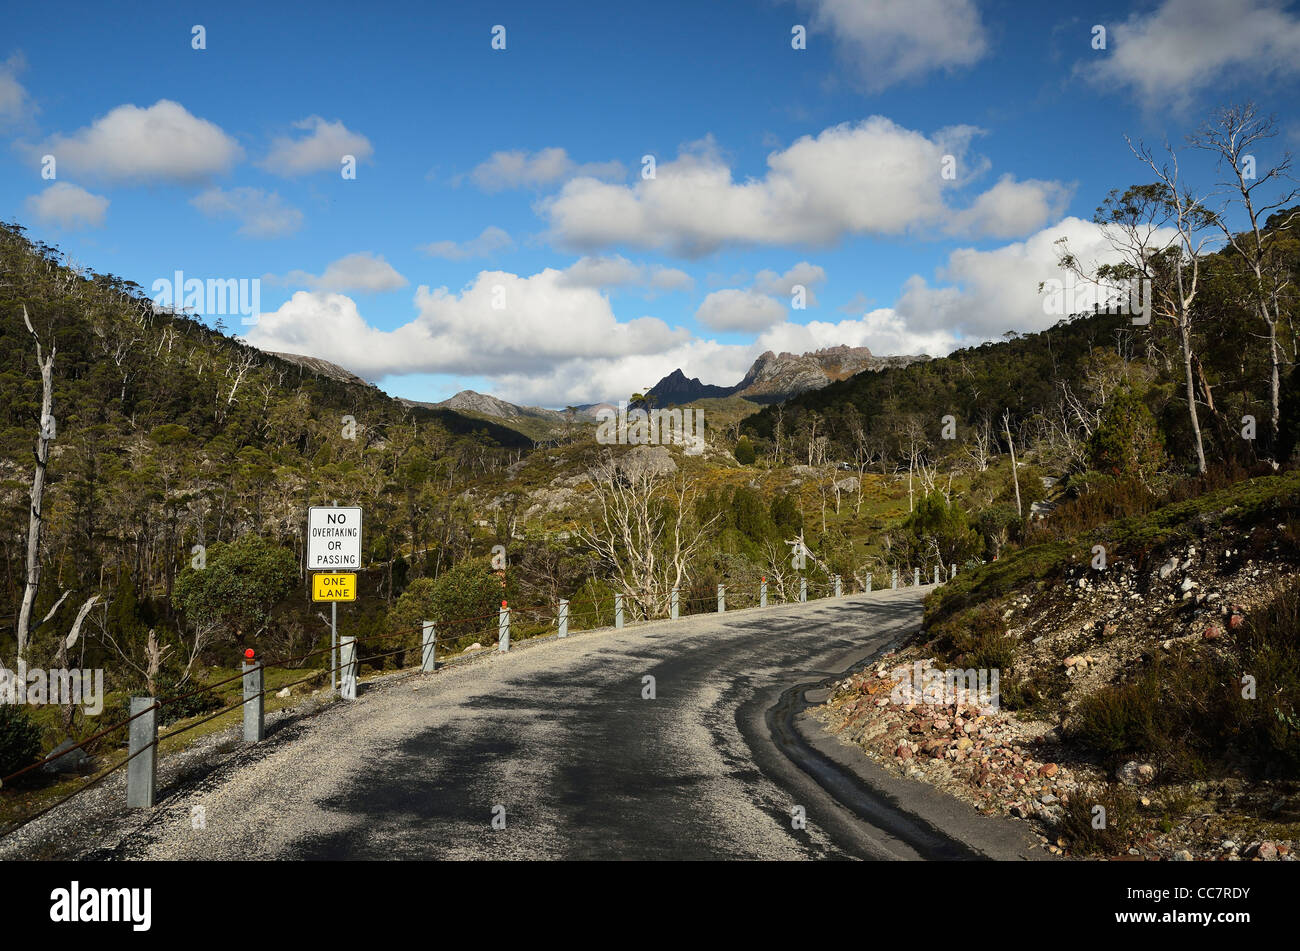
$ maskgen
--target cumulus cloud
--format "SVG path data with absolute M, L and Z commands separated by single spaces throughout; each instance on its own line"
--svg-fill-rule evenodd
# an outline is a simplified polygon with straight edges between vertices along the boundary
M 621 179 L 627 175 L 622 163 L 615 161 L 581 164 L 574 162 L 563 148 L 551 147 L 531 154 L 521 150 L 495 152 L 470 173 L 471 180 L 484 191 L 493 192 L 517 188 L 532 188 L 552 185 L 569 178 L 583 176 L 599 179 Z
M 651 266 L 633 262 L 622 256 L 617 255 L 608 257 L 594 256 L 584 256 L 564 271 L 562 281 L 571 286 L 602 288 L 641 287 L 649 290 L 666 292 L 691 289 L 694 285 L 694 279 L 682 270 L 658 265 Z
M 766 351 L 801 353 L 842 345 L 867 348 L 877 355 L 912 355 L 916 354 L 943 355 L 960 345 L 955 334 L 942 328 L 919 331 L 909 327 L 906 320 L 892 308 L 881 308 L 870 311 L 858 318 L 838 321 L 813 321 L 806 324 L 784 323 L 771 328 L 760 336 L 755 345 L 759 352 Z
M 193 183 L 226 171 L 242 158 L 243 151 L 235 140 L 214 123 L 194 116 L 177 102 L 163 99 L 145 109 L 128 103 L 118 106 L 89 125 L 69 135 L 55 135 L 41 145 L 28 149 L 34 154 L 54 154 L 61 169 L 114 181 Z
M 800 139 L 784 150 L 770 153 L 766 177 L 737 182 L 711 139 L 688 146 L 672 161 L 658 164 L 654 179 L 639 179 L 633 185 L 610 184 L 582 176 L 567 183 L 559 193 L 539 203 L 538 210 L 548 219 L 552 238 L 563 245 L 589 250 L 625 245 L 699 257 L 727 245 L 782 244 L 830 245 L 850 235 L 897 235 L 929 226 L 944 226 L 959 210 L 951 207 L 946 195 L 959 185 L 941 176 L 945 156 L 953 155 L 961 168 L 979 164 L 964 160 L 970 141 L 979 131 L 967 125 L 945 129 L 929 137 L 902 127 L 880 115 L 855 124 L 845 123 Z M 1052 182 L 1017 182 L 1005 176 L 962 222 L 975 235 L 1005 235 L 1041 226 L 1063 210 L 1066 190 Z
M 373 154 L 373 147 L 366 136 L 347 129 L 341 120 L 330 122 L 319 116 L 314 115 L 293 123 L 294 129 L 305 130 L 307 134 L 298 137 L 280 136 L 274 139 L 268 155 L 257 165 L 276 174 L 291 177 L 325 169 L 337 171 L 344 156 L 351 155 L 359 162 L 368 160 Z
M 68 230 L 78 230 L 84 227 L 102 227 L 109 204 L 109 199 L 93 194 L 78 186 L 63 181 L 51 185 L 42 192 L 27 199 L 25 204 L 28 212 L 43 222 Z
M 1284 0 L 1167 0 L 1147 13 L 1136 13 L 1110 29 L 1108 39 L 1109 54 L 1097 52 L 1080 63 L 1077 69 L 1098 85 L 1117 90 L 1133 90 L 1149 108 L 1169 105 L 1183 109 L 1202 91 L 1216 89 L 1233 80 L 1248 79 L 1256 82 L 1279 76 L 1293 76 L 1300 72 L 1300 16 L 1287 10 Z
M 541 374 L 569 361 L 662 353 L 691 335 L 650 316 L 620 321 L 600 291 L 564 284 L 561 271 L 549 268 L 527 278 L 502 271 L 484 271 L 459 293 L 419 286 L 414 299 L 417 315 L 409 322 L 391 331 L 374 329 L 362 318 L 354 301 L 345 295 L 320 291 L 300 291 L 274 313 L 263 313 L 247 339 L 261 349 L 302 353 L 334 361 L 369 379 L 408 373 L 452 373 L 460 375 Z
M 331 360 L 373 380 L 409 374 L 487 377 L 494 394 L 519 403 L 555 406 L 624 397 L 652 385 L 676 367 L 709 383 L 735 384 L 763 350 L 803 352 L 839 345 L 866 346 L 879 355 L 928 353 L 931 357 L 1000 337 L 1008 330 L 1031 332 L 1053 326 L 1061 316 L 1046 309 L 1039 283 L 1068 277 L 1058 265 L 1061 237 L 1086 268 L 1118 260 L 1098 225 L 1070 216 L 1019 241 L 988 250 L 957 249 L 933 277 L 913 276 L 903 283 L 893 304 L 839 320 L 792 322 L 781 303 L 761 290 L 781 290 L 796 278 L 812 281 L 822 270 L 804 260 L 784 273 L 762 271 L 751 288 L 716 291 L 701 305 L 700 323 L 722 332 L 733 327 L 756 334 L 750 342 L 719 343 L 649 317 L 620 320 L 599 288 L 575 284 L 569 272 L 549 268 L 528 278 L 500 271 L 485 271 L 458 293 L 421 286 L 415 294 L 416 317 L 393 330 L 379 330 L 365 321 L 352 298 L 323 290 L 298 292 L 276 312 L 263 315 L 247 339 L 263 349 L 309 354 Z M 1152 236 L 1157 244 L 1174 238 L 1167 229 Z
M 303 213 L 285 203 L 278 194 L 250 187 L 240 187 L 228 190 L 215 187 L 206 190 L 191 199 L 191 204 L 209 217 L 225 219 L 233 218 L 240 221 L 239 234 L 255 238 L 271 238 L 282 237 L 297 231 L 303 223 Z
M 951 70 L 973 64 L 983 57 L 988 48 L 986 33 L 974 0 L 898 0 L 889 3 L 876 0 L 800 0 L 800 6 L 812 13 L 811 31 L 830 33 L 842 58 L 851 64 L 866 87 L 873 92 L 936 70 Z
M 1066 281 L 1070 276 L 1057 265 L 1062 250 L 1057 240 L 1065 239 L 1071 252 L 1089 269 L 1103 263 L 1119 263 L 1119 256 L 1114 252 L 1099 225 L 1070 216 L 1022 241 L 985 251 L 968 248 L 953 251 L 938 277 L 940 284 L 932 285 L 919 275 L 907 279 L 893 309 L 912 333 L 946 332 L 967 343 L 995 339 L 1008 330 L 1031 332 L 1046 329 L 1061 319 L 1061 315 L 1047 312 L 1039 284 L 1051 280 Z M 1156 245 L 1173 240 L 1173 229 L 1160 229 L 1152 234 Z
M 802 286 L 806 292 L 806 306 L 816 306 L 817 302 L 813 289 L 826 281 L 826 271 L 820 266 L 804 261 L 797 264 L 782 275 L 767 269 L 759 271 L 755 276 L 754 289 L 761 293 L 790 298 L 796 285 Z
M 416 249 L 429 256 L 445 258 L 451 260 L 462 260 L 477 257 L 488 257 L 494 254 L 514 247 L 514 241 L 507 232 L 497 226 L 487 226 L 478 237 L 463 243 L 446 240 L 421 245 Z
M 19 53 L 15 53 L 8 59 L 0 64 L 0 124 L 14 123 L 28 117 L 34 108 L 27 92 L 18 80 L 18 74 L 26 68 L 25 58 Z
M 1057 182 L 1037 180 L 1016 181 L 1012 176 L 1003 176 L 994 186 L 978 196 L 972 205 L 953 214 L 946 227 L 951 234 L 977 234 L 995 238 L 1007 238 L 1028 233 L 1060 214 L 1071 197 L 1072 189 Z
M 409 282 L 381 255 L 377 256 L 370 252 L 362 252 L 346 256 L 330 263 L 320 276 L 301 270 L 293 270 L 283 277 L 268 274 L 264 279 L 271 283 L 328 291 L 352 291 L 366 293 L 390 291 L 406 286 Z
M 709 294 L 696 312 L 696 319 L 705 326 L 717 331 L 756 331 L 764 329 L 782 321 L 786 315 L 786 308 L 770 296 L 754 290 L 724 289 Z

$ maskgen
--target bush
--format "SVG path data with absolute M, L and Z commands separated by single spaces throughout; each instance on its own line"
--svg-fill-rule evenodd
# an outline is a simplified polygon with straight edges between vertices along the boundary
M 1077 854 L 1111 856 L 1124 852 L 1143 833 L 1143 824 L 1139 815 L 1135 794 L 1123 787 L 1111 787 L 1102 792 L 1080 789 L 1070 796 L 1069 802 L 1064 807 L 1058 830 Z M 1103 828 L 1094 827 L 1101 814 L 1094 815 L 1096 805 L 1105 809 Z
M 1080 745 L 1104 756 L 1133 751 L 1152 751 L 1157 733 L 1156 720 L 1159 703 L 1159 688 L 1155 677 L 1149 672 L 1132 682 L 1104 688 L 1082 700 L 1077 707 L 1070 734 Z
M 756 452 L 748 436 L 741 436 L 733 452 L 735 459 L 742 465 L 750 465 L 754 463 L 756 459 Z
M 31 719 L 26 711 L 16 705 L 0 702 L 0 779 L 23 768 L 36 759 L 41 750 L 41 730 Z

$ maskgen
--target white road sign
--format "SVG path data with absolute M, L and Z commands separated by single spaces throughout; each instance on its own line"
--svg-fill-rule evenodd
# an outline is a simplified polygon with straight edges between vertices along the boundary
M 307 547 L 307 567 L 309 571 L 361 569 L 362 511 L 361 507 L 309 507 Z

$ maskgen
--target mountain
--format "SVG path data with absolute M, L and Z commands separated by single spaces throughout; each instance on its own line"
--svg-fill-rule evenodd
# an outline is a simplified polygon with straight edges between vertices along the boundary
M 375 388 L 373 384 L 340 366 L 320 358 L 282 352 L 266 351 L 271 355 L 279 358 L 311 371 L 316 374 L 339 382 L 355 384 Z
M 720 398 L 736 395 L 756 403 L 775 403 L 812 390 L 816 390 L 864 371 L 900 367 L 929 359 L 927 355 L 876 357 L 868 348 L 842 345 L 803 354 L 765 352 L 757 358 L 740 382 L 730 387 L 704 384 L 697 378 L 687 378 L 679 368 L 666 376 L 646 393 L 646 403 L 653 406 L 682 404 L 701 399 Z
M 726 397 L 736 393 L 736 387 L 727 387 L 704 384 L 697 378 L 687 378 L 681 369 L 676 369 L 662 379 L 645 394 L 647 403 L 653 406 L 688 403 L 700 399 Z
M 526 417 L 542 418 L 559 422 L 563 420 L 564 412 L 529 406 L 520 406 L 487 394 L 482 394 L 472 390 L 463 390 L 448 399 L 432 405 L 436 407 L 474 413 L 510 420 Z

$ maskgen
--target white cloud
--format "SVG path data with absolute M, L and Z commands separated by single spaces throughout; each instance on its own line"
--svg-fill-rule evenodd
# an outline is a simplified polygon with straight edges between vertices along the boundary
M 685 148 L 675 160 L 658 164 L 655 179 L 640 179 L 628 187 L 579 177 L 567 183 L 558 194 L 539 203 L 538 210 L 549 220 L 551 236 L 563 245 L 591 251 L 616 245 L 667 250 L 695 258 L 727 245 L 780 244 L 829 245 L 849 235 L 896 235 L 926 227 L 949 228 L 948 221 L 962 211 L 951 208 L 944 194 L 959 184 L 942 178 L 943 157 L 953 155 L 963 169 L 980 163 L 963 160 L 971 138 L 979 131 L 969 126 L 947 128 L 930 137 L 900 126 L 880 115 L 855 124 L 845 123 L 802 138 L 783 151 L 770 153 L 766 177 L 737 183 L 710 139 Z M 1002 235 L 1039 227 L 1063 210 L 1064 188 L 1052 182 L 1017 182 L 1005 176 L 982 203 L 979 197 L 963 223 L 975 233 Z
M 784 323 L 770 329 L 759 337 L 755 345 L 759 352 L 770 350 L 777 352 L 803 353 L 840 345 L 866 347 L 877 356 L 927 354 L 932 356 L 945 354 L 959 345 L 956 336 L 942 328 L 925 331 L 911 330 L 903 317 L 889 307 L 870 311 L 859 318 L 835 322 L 813 321 L 806 324 Z
M 392 331 L 382 331 L 368 325 L 349 296 L 325 292 L 299 292 L 274 313 L 263 313 L 247 339 L 262 349 L 302 353 L 334 361 L 369 379 L 412 373 L 453 373 L 461 376 L 545 373 L 568 361 L 660 353 L 689 338 L 689 333 L 651 317 L 619 321 L 600 291 L 566 285 L 559 270 L 547 269 L 526 278 L 502 271 L 481 271 L 473 283 L 458 293 L 420 286 L 415 293 L 416 318 Z
M 30 196 L 26 201 L 26 207 L 29 213 L 44 222 L 55 225 L 66 230 L 75 230 L 85 227 L 102 227 L 109 204 L 109 199 L 93 194 L 78 186 L 64 182 L 54 183 L 37 195 Z
M 744 324 L 758 333 L 750 343 L 724 344 L 697 336 L 652 317 L 620 321 L 599 288 L 575 285 L 569 272 L 550 268 L 526 278 L 499 271 L 483 271 L 459 293 L 420 287 L 415 294 L 416 317 L 391 331 L 368 325 L 349 296 L 322 291 L 299 292 L 275 313 L 264 313 L 248 340 L 263 349 L 303 353 L 331 360 L 371 379 L 421 373 L 488 377 L 492 393 L 518 403 L 558 406 L 624 397 L 650 386 L 677 367 L 707 383 L 729 385 L 739 381 L 754 359 L 765 350 L 801 353 L 838 345 L 866 346 L 879 355 L 927 353 L 939 357 L 956 348 L 1000 338 L 1005 331 L 1031 332 L 1053 326 L 1061 316 L 1046 311 L 1039 283 L 1067 277 L 1058 265 L 1061 237 L 1086 268 L 1117 260 L 1098 225 L 1070 216 L 1020 241 L 985 251 L 966 248 L 954 251 L 932 281 L 915 274 L 904 282 L 892 306 L 875 308 L 852 319 L 792 323 L 781 304 L 758 288 L 777 288 L 799 276 L 811 280 L 820 269 L 802 261 L 784 274 L 762 271 L 753 288 L 722 290 L 706 297 L 701 323 Z M 506 309 L 491 307 L 498 286 Z M 1157 243 L 1173 236 L 1162 231 L 1154 236 Z
M 754 290 L 724 289 L 708 294 L 696 312 L 696 319 L 705 326 L 717 331 L 760 331 L 782 321 L 786 315 L 786 308 L 770 296 Z
M 562 280 L 566 284 L 572 286 L 602 288 L 631 287 L 643 287 L 653 291 L 665 291 L 690 290 L 694 285 L 694 279 L 682 270 L 658 265 L 650 266 L 633 262 L 622 256 L 617 255 L 608 257 L 594 256 L 584 256 L 565 270 Z
M 377 256 L 370 252 L 362 252 L 346 256 L 330 263 L 320 276 L 297 269 L 280 278 L 270 274 L 263 279 L 271 283 L 305 287 L 315 290 L 333 291 L 378 292 L 390 291 L 406 286 L 409 282 L 381 255 Z
M 0 64 L 0 123 L 6 124 L 17 122 L 29 116 L 33 108 L 29 95 L 16 76 L 26 68 L 26 60 L 20 53 L 16 53 Z
M 808 306 L 816 306 L 817 302 L 813 288 L 824 283 L 826 279 L 825 270 L 820 266 L 804 261 L 797 264 L 782 275 L 767 269 L 758 272 L 755 276 L 754 289 L 761 293 L 790 298 L 796 285 L 803 286 L 806 292 L 805 301 Z
M 1067 279 L 1069 275 L 1057 265 L 1062 250 L 1056 240 L 1066 238 L 1070 250 L 1089 271 L 1100 263 L 1118 263 L 1120 257 L 1112 250 L 1099 225 L 1070 216 L 1024 240 L 984 252 L 969 248 L 954 250 L 938 277 L 943 283 L 935 287 L 916 274 L 907 280 L 893 308 L 911 334 L 948 333 L 965 345 L 998 338 L 1008 330 L 1031 332 L 1046 329 L 1061 319 L 1061 315 L 1046 313 L 1040 282 Z M 1163 229 L 1153 234 L 1156 244 L 1173 239 L 1172 229 Z
M 877 91 L 899 82 L 914 79 L 937 69 L 949 70 L 970 65 L 982 58 L 988 47 L 985 30 L 974 0 L 800 0 L 800 6 L 812 11 L 811 30 L 832 33 L 841 56 L 855 68 L 867 89 Z
M 579 165 L 571 159 L 564 148 L 551 147 L 531 154 L 521 150 L 495 152 L 470 173 L 470 178 L 484 191 L 492 192 L 516 188 L 548 186 L 578 175 L 600 179 L 622 179 L 627 173 L 622 163 L 615 161 Z
M 461 260 L 477 257 L 487 257 L 514 247 L 514 241 L 507 232 L 497 226 L 487 226 L 478 237 L 467 242 L 459 243 L 448 240 L 433 242 L 418 246 L 418 250 L 432 257 L 439 257 L 454 260 Z
M 227 190 L 215 187 L 206 190 L 191 199 L 191 204 L 209 217 L 238 219 L 241 223 L 237 233 L 248 237 L 261 238 L 283 237 L 299 229 L 303 221 L 303 214 L 298 210 L 285 204 L 278 194 L 249 187 L 239 187 Z
M 347 129 L 341 120 L 330 122 L 319 116 L 314 115 L 292 123 L 295 129 L 308 130 L 308 134 L 300 137 L 280 136 L 275 139 L 268 154 L 258 165 L 267 170 L 280 175 L 291 177 L 325 169 L 339 171 L 344 155 L 351 155 L 359 162 L 368 160 L 373 154 L 373 147 L 366 136 Z
M 1117 90 L 1133 89 L 1149 109 L 1162 106 L 1187 107 L 1197 93 L 1222 87 L 1226 83 L 1246 79 L 1255 82 L 1300 72 L 1300 17 L 1286 10 L 1284 0 L 1166 0 L 1150 13 L 1136 13 L 1109 28 L 1108 53 L 1094 52 L 1080 62 L 1077 69 L 1097 84 Z
M 1037 180 L 1016 181 L 1010 176 L 1003 176 L 993 187 L 979 195 L 971 206 L 953 214 L 947 227 L 948 232 L 958 234 L 977 234 L 997 238 L 1008 238 L 1028 233 L 1060 214 L 1068 202 L 1073 189 L 1056 182 Z
M 28 150 L 36 155 L 48 153 L 55 156 L 62 171 L 66 169 L 111 180 L 149 182 L 197 182 L 228 170 L 244 155 L 237 142 L 214 123 L 194 116 L 178 103 L 164 99 L 145 109 L 129 104 L 121 105 L 71 135 L 56 135 L 43 144 Z

